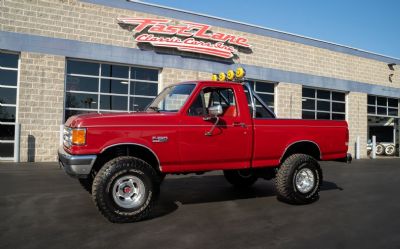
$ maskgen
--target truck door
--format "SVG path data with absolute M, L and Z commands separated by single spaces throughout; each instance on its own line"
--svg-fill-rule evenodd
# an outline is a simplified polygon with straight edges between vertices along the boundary
M 179 136 L 179 151 L 182 164 L 180 167 L 195 171 L 219 169 L 250 168 L 250 164 L 252 145 L 252 131 L 251 126 L 240 113 L 237 102 L 237 97 L 233 88 L 227 87 L 213 87 L 203 87 L 192 100 L 187 111 L 183 116 L 181 122 Z M 221 104 L 223 112 L 219 117 L 218 124 L 216 118 L 208 118 L 208 108 L 213 107 Z M 215 128 L 212 132 L 212 128 L 216 124 Z

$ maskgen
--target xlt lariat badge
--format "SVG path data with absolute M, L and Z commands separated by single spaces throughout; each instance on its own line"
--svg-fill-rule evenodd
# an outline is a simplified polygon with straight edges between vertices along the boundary
M 168 141 L 168 137 L 166 136 L 153 136 L 152 138 L 152 142 L 155 143 L 161 143 L 166 142 Z

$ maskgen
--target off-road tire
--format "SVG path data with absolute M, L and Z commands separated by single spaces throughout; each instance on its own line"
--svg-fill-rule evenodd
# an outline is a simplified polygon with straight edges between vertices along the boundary
M 104 165 L 97 174 L 93 182 L 92 189 L 92 197 L 95 204 L 101 214 L 111 222 L 118 223 L 122 223 L 139 221 L 147 218 L 159 195 L 159 177 L 154 169 L 146 162 L 138 158 L 127 156 L 122 156 L 111 160 Z M 114 201 L 112 190 L 114 183 L 125 176 L 129 177 L 132 176 L 141 180 L 144 186 L 144 202 L 139 207 L 133 208 L 123 208 Z
M 314 202 L 319 199 L 319 194 L 320 186 L 322 182 L 322 171 L 318 162 L 312 157 L 308 155 L 302 154 L 294 154 L 285 159 L 285 160 L 280 167 L 277 173 L 275 180 L 275 185 L 277 194 L 277 198 L 282 201 L 292 204 L 306 204 Z M 314 177 L 314 184 L 310 190 L 304 193 L 300 192 L 296 185 L 296 176 L 302 169 L 305 170 L 309 169 L 312 173 Z
M 247 170 L 224 170 L 223 172 L 225 177 L 227 181 L 235 187 L 238 188 L 246 188 L 251 186 L 256 182 L 258 178 L 254 173 L 254 171 L 245 169 Z

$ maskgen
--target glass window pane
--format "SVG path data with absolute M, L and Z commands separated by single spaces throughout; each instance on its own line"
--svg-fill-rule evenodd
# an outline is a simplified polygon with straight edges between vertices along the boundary
M 18 74 L 16 70 L 6 70 L 0 69 L 0 85 L 15 86 L 17 86 L 17 74 Z
M 0 143 L 0 157 L 14 157 L 14 143 Z
M 305 119 L 315 119 L 315 112 L 307 111 L 302 111 L 302 118 Z
M 317 98 L 322 99 L 330 99 L 330 91 L 322 90 L 317 90 Z
M 337 92 L 332 92 L 332 100 L 337 101 L 345 101 L 345 93 Z
M 368 95 L 368 104 L 371 105 L 375 105 L 376 103 L 375 102 L 376 96 L 374 96 Z
M 67 92 L 66 95 L 66 107 L 69 108 L 78 108 L 93 109 L 97 109 L 98 105 L 97 100 L 97 95 L 95 94 L 87 94 L 75 93 L 71 93 Z
M 158 71 L 157 69 L 153 69 L 139 68 L 132 67 L 131 70 L 131 79 L 147 80 L 152 81 L 158 81 Z
M 267 104 L 267 106 L 269 106 L 273 107 L 274 105 L 274 95 L 264 94 L 258 93 L 257 95 L 262 99 L 265 104 Z
M 315 109 L 315 100 L 313 99 L 303 99 L 302 104 L 302 109 L 316 110 Z
M 335 112 L 345 112 L 345 105 L 344 103 L 340 103 L 332 102 L 332 111 Z
M 102 70 L 101 71 L 102 76 L 108 77 L 123 78 L 129 78 L 129 67 L 127 66 L 114 65 L 106 64 L 102 64 L 101 67 Z
M 80 74 L 98 76 L 99 74 L 99 63 L 95 63 L 79 61 L 69 60 L 67 62 L 67 73 L 70 74 Z
M 330 102 L 326 101 L 318 101 L 317 104 L 317 110 L 324 111 L 330 111 Z
M 398 111 L 398 109 L 393 108 L 389 108 L 388 110 L 389 114 L 387 115 L 392 116 L 397 116 L 395 117 L 399 116 Z
M 140 111 L 144 111 L 147 106 L 153 101 L 153 98 L 149 98 L 135 97 L 131 97 L 130 100 L 130 111 L 136 111 L 134 112 Z
M 73 76 L 67 76 L 66 89 L 68 91 L 80 91 L 93 92 L 97 92 L 98 90 L 98 79 L 96 78 L 79 77 Z
M 158 92 L 158 84 L 153 83 L 139 82 L 131 82 L 130 91 L 131 94 L 134 95 L 152 96 L 156 96 Z
M 124 94 L 128 94 L 128 80 L 124 81 L 125 80 L 116 80 L 106 79 L 102 79 L 101 82 L 101 92 L 104 93 L 111 93 Z
M 0 87 L 0 104 L 16 104 L 16 95 L 17 89 L 15 88 L 4 88 Z
M 329 120 L 330 118 L 330 113 L 328 113 L 318 112 L 317 115 L 317 119 L 325 119 Z
M 0 53 L 0 66 L 3 67 L 14 68 L 18 68 L 18 57 L 20 57 L 16 54 Z
M 368 106 L 368 113 L 371 114 L 376 114 L 375 106 Z
M 387 98 L 381 97 L 377 97 L 377 105 L 386 106 L 387 105 L 386 100 L 387 102 Z
M 0 125 L 0 140 L 14 140 L 15 136 L 15 125 Z
M 332 120 L 345 120 L 345 114 L 340 114 L 332 113 Z
M 255 91 L 255 82 L 253 81 L 248 81 L 247 83 L 249 84 L 251 89 Z
M 387 108 L 382 107 L 378 107 L 377 110 L 377 114 L 382 115 L 387 115 Z
M 302 96 L 305 97 L 315 98 L 315 89 L 308 88 L 304 88 L 303 86 L 302 91 Z
M 389 107 L 393 107 L 398 108 L 398 99 L 388 98 L 388 105 Z
M 123 96 L 105 95 L 101 95 L 100 98 L 100 109 L 109 110 L 116 110 L 127 111 L 127 107 L 128 103 L 127 104 L 128 98 L 128 97 Z
M 73 110 L 65 110 L 65 121 L 70 117 L 76 115 L 81 114 L 94 113 L 98 113 L 95 111 L 89 111 Z
M 1 106 L 0 107 L 0 122 L 15 122 L 16 118 L 16 109 L 15 107 Z
M 256 91 L 261 92 L 274 93 L 274 84 L 270 83 L 261 82 L 257 82 L 256 85 Z

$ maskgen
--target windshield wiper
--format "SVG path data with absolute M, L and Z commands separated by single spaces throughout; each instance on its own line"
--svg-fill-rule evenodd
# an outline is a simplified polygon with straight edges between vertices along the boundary
M 159 108 L 155 106 L 151 106 L 147 108 L 150 109 L 156 112 L 160 112 L 160 108 Z

